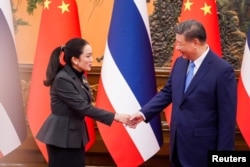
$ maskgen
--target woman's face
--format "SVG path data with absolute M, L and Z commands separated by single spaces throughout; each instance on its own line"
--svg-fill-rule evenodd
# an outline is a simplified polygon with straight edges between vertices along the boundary
M 74 68 L 79 71 L 90 71 L 91 69 L 92 64 L 93 60 L 92 53 L 92 47 L 88 44 L 83 47 L 83 52 L 80 56 L 79 58 L 75 58 L 73 65 Z

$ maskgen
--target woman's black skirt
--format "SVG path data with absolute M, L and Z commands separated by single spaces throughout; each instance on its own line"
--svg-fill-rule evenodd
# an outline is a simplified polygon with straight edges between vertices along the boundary
M 46 145 L 48 153 L 48 167 L 85 167 L 85 152 L 84 148 L 62 148 L 51 145 Z

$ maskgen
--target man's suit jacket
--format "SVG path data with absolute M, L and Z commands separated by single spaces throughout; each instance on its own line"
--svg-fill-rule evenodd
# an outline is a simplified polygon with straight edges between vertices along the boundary
M 186 92 L 184 94 L 185 77 L 189 61 L 181 57 L 177 59 L 171 73 L 169 80 L 165 86 L 150 102 L 143 106 L 141 110 L 144 114 L 147 122 L 157 113 L 161 111 L 172 102 L 172 113 L 170 129 L 170 139 L 171 155 L 173 155 L 174 143 L 177 147 L 178 158 L 185 167 L 207 167 L 207 150 L 233 150 L 234 146 L 235 125 L 236 117 L 236 82 L 234 70 L 229 64 L 215 54 L 210 50 L 206 56 L 190 84 Z
M 51 113 L 36 136 L 38 140 L 42 141 L 42 142 L 64 148 L 80 148 L 87 143 L 88 137 L 86 125 L 84 119 L 85 116 L 88 116 L 107 125 L 111 125 L 114 118 L 114 113 L 108 112 L 104 110 L 95 107 L 91 105 L 91 94 L 87 83 L 83 83 L 76 75 L 70 67 L 66 65 L 57 75 L 52 85 L 50 90 L 51 104 Z

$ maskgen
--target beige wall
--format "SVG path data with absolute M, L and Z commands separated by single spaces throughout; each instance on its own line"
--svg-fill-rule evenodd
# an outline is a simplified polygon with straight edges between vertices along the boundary
M 80 19 L 80 23 L 82 35 L 82 37 L 88 40 L 91 44 L 93 48 L 94 54 L 94 66 L 100 66 L 101 64 L 96 61 L 96 58 L 102 56 L 104 52 L 106 39 L 108 31 L 110 19 L 112 11 L 113 3 L 115 1 L 107 0 L 77 0 L 78 6 L 78 10 Z M 14 5 L 17 9 L 17 13 L 14 15 L 18 18 L 22 18 L 25 21 L 29 22 L 29 26 L 19 26 L 16 35 L 16 46 L 19 64 L 33 64 L 34 57 L 39 28 L 40 21 L 42 9 L 42 6 L 38 6 L 38 8 L 34 11 L 33 15 L 29 15 L 26 11 L 27 4 L 27 0 L 13 0 Z M 153 0 L 151 0 L 148 5 L 149 13 L 150 15 L 153 11 Z

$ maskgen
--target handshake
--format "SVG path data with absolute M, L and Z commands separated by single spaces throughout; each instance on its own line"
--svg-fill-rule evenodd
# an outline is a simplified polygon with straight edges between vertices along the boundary
M 115 120 L 121 123 L 123 123 L 127 126 L 131 128 L 136 128 L 137 124 L 138 124 L 143 121 L 145 120 L 145 119 L 142 113 L 141 112 L 137 112 L 131 115 L 127 114 L 122 114 L 116 113 L 114 119 Z

